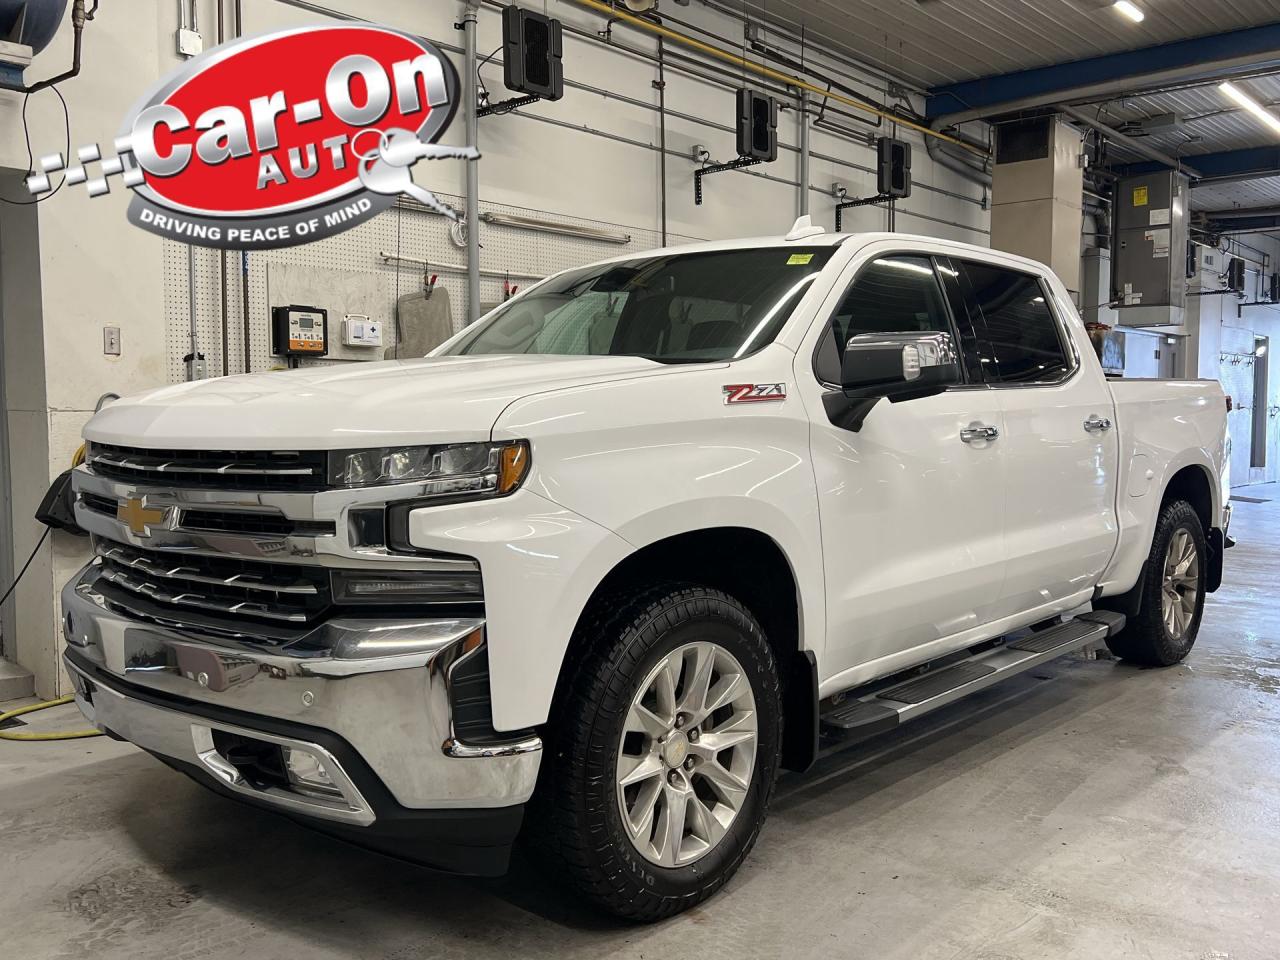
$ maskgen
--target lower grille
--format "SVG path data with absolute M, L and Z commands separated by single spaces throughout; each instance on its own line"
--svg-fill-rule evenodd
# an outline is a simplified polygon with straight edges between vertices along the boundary
M 127 593 L 144 599 L 152 605 L 174 611 L 199 611 L 206 614 L 303 626 L 319 620 L 331 607 L 331 592 L 326 571 L 302 566 L 169 554 L 144 550 L 99 540 L 96 549 L 103 562 L 100 579 Z

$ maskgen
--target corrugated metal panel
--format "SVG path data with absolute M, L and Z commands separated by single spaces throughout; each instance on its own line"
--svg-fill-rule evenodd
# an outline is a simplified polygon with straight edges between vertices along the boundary
M 1254 146 L 1267 142 L 1268 134 L 1253 117 L 1225 98 L 1215 84 L 1178 91 L 1150 95 L 1106 104 L 1102 117 L 1114 127 L 1162 114 L 1179 113 L 1185 121 L 1178 129 L 1151 134 L 1144 141 L 1168 153 L 1208 153 Z M 1241 86 L 1262 103 L 1280 107 L 1280 74 L 1239 81 Z
M 1100 0 L 897 0 L 745 0 L 741 3 L 728 0 L 727 6 L 793 28 L 803 25 L 810 36 L 821 37 L 857 59 L 924 87 L 933 86 L 1141 48 L 1280 21 L 1276 0 L 1134 0 L 1149 13 L 1141 24 L 1132 23 Z
M 1247 209 L 1274 206 L 1280 206 L 1280 176 L 1226 184 L 1210 185 L 1195 188 L 1192 192 L 1192 205 L 1194 210 L 1226 210 L 1240 208 Z
M 1185 156 L 1194 164 L 1193 155 L 1248 148 L 1276 142 L 1275 137 L 1250 115 L 1225 97 L 1216 84 L 1144 96 L 1106 104 L 1101 115 L 1104 121 L 1123 130 L 1125 125 L 1163 114 L 1178 112 L 1185 120 L 1178 128 L 1141 137 L 1144 142 L 1173 156 Z M 1213 210 L 1280 205 L 1280 181 L 1279 177 L 1199 187 L 1192 191 L 1192 207 L 1196 210 Z M 1262 103 L 1272 106 L 1280 117 L 1280 74 L 1239 81 L 1240 85 Z M 1118 161 L 1142 161 L 1146 157 L 1120 146 L 1112 146 L 1110 159 Z

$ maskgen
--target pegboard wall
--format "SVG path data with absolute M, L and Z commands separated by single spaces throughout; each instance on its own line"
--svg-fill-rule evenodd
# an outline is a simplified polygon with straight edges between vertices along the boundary
M 454 331 L 462 329 L 466 319 L 466 273 L 442 265 L 465 266 L 467 252 L 453 241 L 449 220 L 414 204 L 404 202 L 337 236 L 286 249 L 248 252 L 228 251 L 225 281 L 227 324 L 226 372 L 233 374 L 246 372 L 242 311 L 243 270 L 248 274 L 249 333 L 249 373 L 284 367 L 283 359 L 271 354 L 268 279 L 272 266 L 294 266 L 367 275 L 374 281 L 358 284 L 381 302 L 369 304 L 366 313 L 393 317 L 398 298 L 421 288 L 425 272 L 439 275 L 437 289 L 447 289 L 453 306 Z M 632 240 L 625 245 L 501 225 L 482 225 L 480 302 L 490 304 L 502 301 L 504 280 L 523 288 L 541 278 L 567 268 L 661 246 L 660 233 L 601 221 L 585 221 L 548 212 L 505 205 L 480 203 L 480 213 L 520 215 L 570 226 L 586 226 L 628 233 Z M 221 375 L 224 369 L 222 342 L 223 289 L 220 251 L 197 247 L 194 251 L 194 282 L 197 343 L 211 377 Z M 164 267 L 168 376 L 171 383 L 185 380 L 184 358 L 191 352 L 187 244 L 164 240 Z M 352 362 L 349 351 L 337 350 L 338 356 L 302 362 L 306 365 Z M 435 263 L 427 268 L 411 263 L 387 262 L 381 252 Z M 330 346 L 339 343 L 341 316 L 329 318 Z M 462 198 L 440 194 L 440 198 L 458 210 L 463 206 Z M 692 242 L 698 238 L 669 235 L 668 243 Z M 394 346 L 393 323 L 385 331 L 385 345 Z M 369 351 L 367 359 L 380 359 L 383 351 Z

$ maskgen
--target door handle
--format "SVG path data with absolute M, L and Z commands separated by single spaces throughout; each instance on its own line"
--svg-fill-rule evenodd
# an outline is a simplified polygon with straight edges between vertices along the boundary
M 959 436 L 963 442 L 968 443 L 983 441 L 996 441 L 1000 435 L 998 427 L 979 424 L 975 423 L 969 427 L 962 429 Z
M 1098 416 L 1092 416 L 1084 421 L 1083 425 L 1086 431 L 1104 431 L 1109 430 L 1112 426 L 1112 422 L 1109 418 Z

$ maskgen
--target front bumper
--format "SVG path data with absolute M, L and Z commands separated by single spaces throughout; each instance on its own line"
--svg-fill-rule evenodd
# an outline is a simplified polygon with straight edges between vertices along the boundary
M 275 645 L 208 636 L 136 619 L 115 611 L 94 587 L 98 569 L 91 564 L 64 589 L 62 597 L 67 666 L 76 684 L 76 700 L 87 717 L 105 731 L 132 742 L 223 793 L 282 812 L 347 839 L 445 869 L 484 874 L 500 873 L 537 776 L 542 742 L 534 735 L 499 743 L 467 744 L 453 736 L 449 689 L 451 668 L 483 643 L 483 620 L 332 620 L 297 642 Z M 244 774 L 227 744 L 247 742 L 304 754 L 324 768 L 332 784 L 327 792 L 298 791 L 289 784 Z

